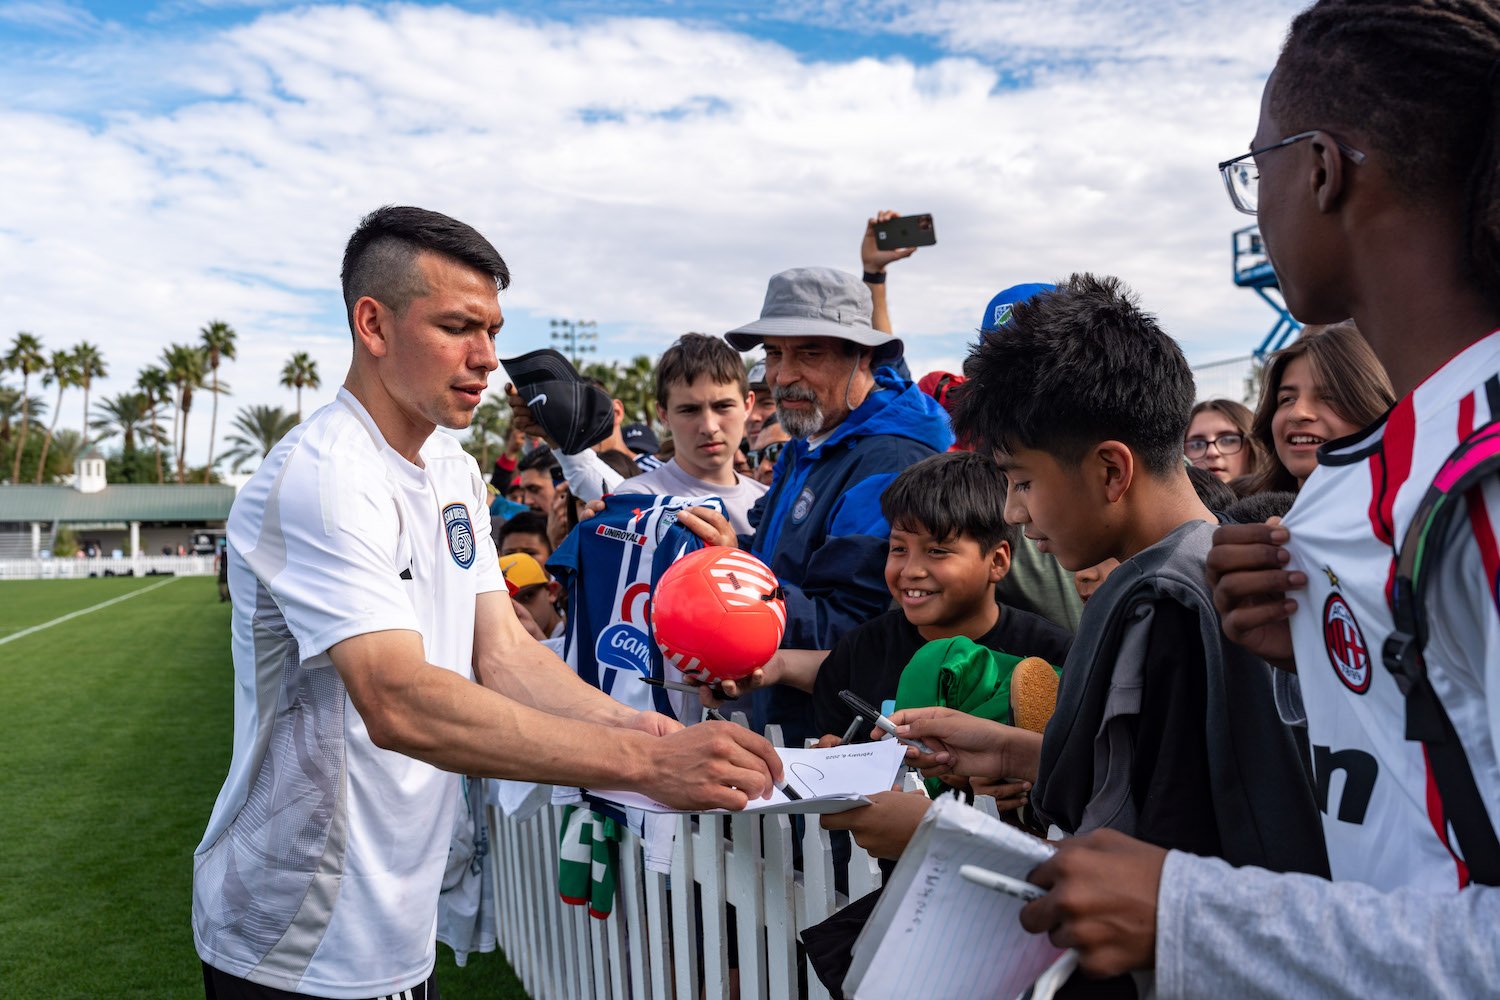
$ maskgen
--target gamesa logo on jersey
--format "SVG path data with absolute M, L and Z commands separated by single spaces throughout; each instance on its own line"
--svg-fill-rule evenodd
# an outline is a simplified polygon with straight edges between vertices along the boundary
M 452 503 L 443 508 L 442 515 L 449 551 L 456 564 L 465 569 L 470 568 L 474 562 L 476 545 L 467 507 L 462 503 Z
M 1339 678 L 1350 690 L 1363 695 L 1368 689 L 1371 677 L 1371 663 L 1367 645 L 1351 609 L 1338 592 L 1332 592 L 1325 603 L 1324 622 L 1325 644 L 1330 662 Z
M 600 664 L 616 670 L 636 671 L 643 676 L 651 676 L 651 642 L 649 636 L 639 628 L 625 623 L 616 623 L 603 630 L 596 643 L 595 657 Z M 603 689 L 609 693 L 613 685 L 613 677 L 606 679 Z

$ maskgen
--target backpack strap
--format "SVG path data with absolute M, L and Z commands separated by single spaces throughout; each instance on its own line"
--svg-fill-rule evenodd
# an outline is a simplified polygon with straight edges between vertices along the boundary
M 1444 815 L 1456 835 L 1470 883 L 1500 886 L 1500 843 L 1459 738 L 1430 681 L 1422 653 L 1428 637 L 1427 597 L 1442 561 L 1450 524 L 1457 512 L 1465 510 L 1465 494 L 1483 480 L 1500 472 L 1500 419 L 1477 428 L 1450 454 L 1433 480 L 1400 544 L 1391 598 L 1395 629 L 1384 643 L 1382 658 L 1406 701 L 1405 739 L 1421 742 L 1435 780 Z

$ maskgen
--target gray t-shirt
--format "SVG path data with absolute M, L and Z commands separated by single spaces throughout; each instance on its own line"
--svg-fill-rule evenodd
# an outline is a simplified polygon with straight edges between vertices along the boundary
M 621 481 L 613 492 L 620 494 L 647 494 L 685 497 L 702 496 L 719 496 L 724 502 L 726 515 L 737 534 L 749 534 L 751 530 L 748 520 L 748 512 L 757 500 L 766 493 L 768 486 L 740 475 L 733 486 L 716 485 L 689 475 L 674 458 L 660 468 Z

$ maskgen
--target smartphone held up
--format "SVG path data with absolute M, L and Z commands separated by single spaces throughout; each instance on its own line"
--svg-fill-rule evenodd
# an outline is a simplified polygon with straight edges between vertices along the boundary
M 875 239 L 877 250 L 887 250 L 934 245 L 936 240 L 932 214 L 928 213 L 908 216 L 896 216 L 875 225 Z

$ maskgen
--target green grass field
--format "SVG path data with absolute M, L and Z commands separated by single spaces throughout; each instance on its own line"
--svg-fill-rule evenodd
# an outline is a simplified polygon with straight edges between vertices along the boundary
M 230 761 L 232 704 L 228 606 L 219 603 L 212 578 L 0 582 L 0 765 L 0 981 L 7 995 L 47 997 L 202 997 L 202 980 L 190 929 L 192 856 Z M 456 969 L 450 951 L 440 944 L 438 974 L 444 999 L 525 997 L 500 953 L 472 956 L 466 969 Z M 148 587 L 154 590 L 13 639 L 24 630 Z

